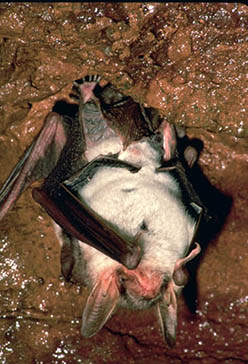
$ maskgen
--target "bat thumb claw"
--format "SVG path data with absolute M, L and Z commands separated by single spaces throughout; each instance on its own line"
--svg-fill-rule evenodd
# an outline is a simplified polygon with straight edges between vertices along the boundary
M 122 263 L 126 267 L 131 270 L 131 269 L 135 269 L 138 265 L 141 259 L 142 255 L 142 251 L 140 246 L 137 246 L 131 250 L 133 251 L 129 253 L 125 255 L 125 256 Z

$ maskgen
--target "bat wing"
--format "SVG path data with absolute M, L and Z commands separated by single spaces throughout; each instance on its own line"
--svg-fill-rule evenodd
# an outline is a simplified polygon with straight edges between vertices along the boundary
M 43 128 L 11 173 L 0 192 L 0 221 L 4 216 L 10 210 L 23 191 L 36 180 L 45 178 L 45 181 L 41 189 L 34 189 L 33 194 L 34 199 L 43 206 L 50 216 L 64 229 L 74 237 L 92 246 L 131 269 L 137 266 L 141 258 L 141 250 L 135 238 L 124 237 L 106 221 L 99 216 L 82 201 L 81 202 L 61 183 L 65 180 L 69 178 L 79 170 L 86 162 L 80 159 L 85 149 L 85 143 L 84 132 L 82 126 L 82 119 L 75 117 L 68 120 L 54 112 L 49 114 L 45 120 Z M 130 171 L 137 168 L 134 166 L 129 166 Z M 124 163 L 118 161 L 118 166 Z
M 157 173 L 170 171 L 179 184 L 182 192 L 182 199 L 188 209 L 194 217 L 196 221 L 194 236 L 191 243 L 197 241 L 199 236 L 199 227 L 201 223 L 207 223 L 213 218 L 207 207 L 203 202 L 197 192 L 193 183 L 192 167 L 197 158 L 197 152 L 195 148 L 188 146 L 182 151 L 180 147 L 180 139 L 184 137 L 184 134 L 180 136 L 177 133 L 174 126 L 163 121 L 160 128 L 163 138 L 164 160 L 161 167 L 157 168 Z M 193 245 L 192 243 L 189 250 L 193 249 Z
M 0 191 L 0 221 L 4 216 L 10 210 L 23 191 L 34 181 L 42 178 L 46 178 L 56 165 L 61 151 L 66 143 L 67 135 L 61 116 L 56 113 L 50 113 L 46 118 L 42 130 L 24 154 L 20 161 L 17 164 L 7 179 Z

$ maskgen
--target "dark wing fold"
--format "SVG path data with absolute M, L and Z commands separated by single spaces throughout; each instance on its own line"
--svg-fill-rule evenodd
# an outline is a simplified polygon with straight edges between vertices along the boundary
M 60 226 L 77 239 L 92 246 L 98 250 L 124 265 L 129 269 L 134 269 L 138 264 L 141 258 L 141 249 L 136 239 L 123 234 L 119 231 L 109 222 L 104 219 L 93 210 L 80 198 L 80 201 L 64 184 L 60 184 L 55 195 L 51 196 L 43 189 L 34 188 L 33 193 L 33 199 L 44 207 L 47 212 Z

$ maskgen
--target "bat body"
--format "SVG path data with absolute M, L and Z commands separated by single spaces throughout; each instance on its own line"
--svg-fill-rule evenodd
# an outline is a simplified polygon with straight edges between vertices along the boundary
M 177 156 L 177 142 L 174 128 L 165 122 L 160 120 L 157 113 L 134 102 L 131 98 L 125 97 L 110 85 L 99 91 L 96 78 L 92 78 L 88 81 L 75 83 L 75 89 L 79 98 L 79 117 L 71 121 L 71 127 L 66 126 L 65 120 L 55 113 L 48 115 L 42 131 L 13 171 L 0 192 L 0 219 L 9 210 L 24 188 L 37 178 L 45 177 L 45 181 L 41 190 L 35 189 L 33 193 L 35 200 L 41 204 L 56 221 L 55 230 L 62 246 L 61 255 L 62 273 L 66 279 L 86 283 L 92 289 L 83 312 L 82 325 L 83 336 L 90 337 L 100 330 L 119 305 L 139 309 L 145 309 L 155 305 L 163 333 L 170 345 L 175 343 L 177 319 L 177 296 L 187 281 L 184 266 L 200 252 L 199 244 L 193 244 L 199 217 L 202 211 L 201 202 L 187 178 L 184 165 Z M 184 154 L 189 167 L 193 164 L 196 158 L 196 150 L 187 148 Z M 177 177 L 174 170 L 178 170 Z
M 156 169 L 159 165 L 156 151 L 146 141 L 133 144 L 119 154 L 119 158 L 143 166 L 135 175 L 123 168 L 101 167 L 90 182 L 78 190 L 79 195 L 98 213 L 129 235 L 139 236 L 143 251 L 142 259 L 137 268 L 133 270 L 128 270 L 122 265 L 89 246 L 80 242 L 81 256 L 82 261 L 77 257 L 77 264 L 74 268 L 76 276 L 80 275 L 81 267 L 86 266 L 87 275 L 86 279 L 92 291 L 84 312 L 82 332 L 86 336 L 91 336 L 100 329 L 118 304 L 137 309 L 145 309 L 155 304 L 162 317 L 161 322 L 163 329 L 168 335 L 168 341 L 172 342 L 175 335 L 175 326 L 170 333 L 167 321 L 169 316 L 167 312 L 160 313 L 164 310 L 161 302 L 168 306 L 165 311 L 168 309 L 185 282 L 180 282 L 178 287 L 173 278 L 177 262 L 187 255 L 194 233 L 196 221 L 189 214 L 181 201 L 181 192 L 175 179 L 168 173 L 156 173 Z M 173 314 L 176 315 L 176 303 L 173 308 Z

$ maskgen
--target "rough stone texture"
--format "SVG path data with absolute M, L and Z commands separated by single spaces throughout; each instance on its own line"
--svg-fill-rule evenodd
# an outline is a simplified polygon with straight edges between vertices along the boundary
M 89 73 L 97 73 L 140 102 L 159 108 L 168 121 L 185 126 L 190 137 L 202 140 L 203 148 L 199 163 L 207 179 L 222 193 L 232 198 L 232 206 L 223 228 L 203 253 L 196 274 L 198 293 L 198 304 L 196 314 L 192 314 L 186 304 L 191 294 L 189 288 L 179 302 L 177 345 L 171 350 L 162 341 L 154 312 L 132 312 L 119 310 L 99 333 L 91 339 L 83 339 L 80 334 L 80 318 L 87 293 L 86 288 L 66 283 L 60 278 L 59 247 L 54 235 L 51 221 L 40 207 L 32 201 L 30 189 L 21 197 L 16 206 L 3 221 L 0 228 L 0 360 L 2 364 L 29 363 L 151 363 L 243 363 L 248 362 L 248 233 L 247 229 L 248 131 L 247 109 L 248 101 L 248 7 L 243 4 L 218 3 L 0 3 L 0 156 L 1 184 L 40 128 L 45 117 L 56 101 L 68 97 L 73 81 Z M 223 203 L 224 214 L 227 208 Z

